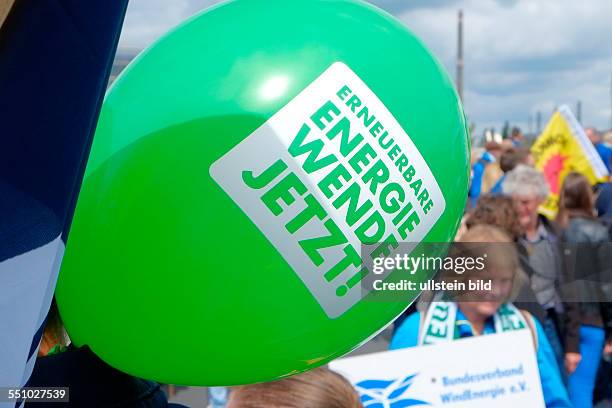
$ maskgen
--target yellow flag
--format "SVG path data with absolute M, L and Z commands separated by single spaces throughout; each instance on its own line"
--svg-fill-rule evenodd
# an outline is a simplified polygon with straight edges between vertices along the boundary
M 550 188 L 550 194 L 540 208 L 540 212 L 548 218 L 554 218 L 557 212 L 560 188 L 565 177 L 568 173 L 573 171 L 581 173 L 587 177 L 592 184 L 605 180 L 608 173 L 607 169 L 580 124 L 567 106 L 561 106 L 553 115 L 542 134 L 537 138 L 531 149 L 535 161 L 535 165 L 538 170 L 542 171 Z

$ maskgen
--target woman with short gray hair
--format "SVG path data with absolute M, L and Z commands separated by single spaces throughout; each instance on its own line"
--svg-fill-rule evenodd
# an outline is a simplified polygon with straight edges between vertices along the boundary
M 523 165 L 519 165 L 508 174 L 503 185 L 503 192 L 512 198 L 519 216 L 519 223 L 524 232 L 519 242 L 524 248 L 531 271 L 530 280 L 532 288 L 540 305 L 545 309 L 547 317 L 544 326 L 548 338 L 555 352 L 560 366 L 565 368 L 566 374 L 571 374 L 576 368 L 581 359 L 579 344 L 580 313 L 576 303 L 564 302 L 561 289 L 565 284 L 566 278 L 561 255 L 558 246 L 560 240 L 558 225 L 539 214 L 538 209 L 546 199 L 550 190 L 544 175 L 535 168 Z
M 544 199 L 548 196 L 550 190 L 543 174 L 535 168 L 522 164 L 521 164 L 508 173 L 503 185 L 503 193 L 508 196 L 519 195 L 532 195 Z

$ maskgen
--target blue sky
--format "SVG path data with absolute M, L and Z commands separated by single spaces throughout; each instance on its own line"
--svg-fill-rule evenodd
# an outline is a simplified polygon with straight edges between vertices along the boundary
M 574 110 L 578 100 L 582 101 L 582 121 L 585 126 L 595 126 L 602 129 L 610 129 L 612 61 L 612 0 L 372 0 L 371 2 L 397 17 L 425 42 L 454 79 L 456 50 L 456 22 L 458 8 L 463 9 L 465 25 L 465 87 L 464 104 L 469 118 L 481 130 L 485 127 L 494 126 L 499 130 L 506 119 L 528 130 L 528 116 L 541 110 L 544 124 L 555 106 L 568 103 Z M 131 0 L 128 10 L 119 47 L 144 48 L 165 32 L 189 16 L 218 2 L 214 0 Z

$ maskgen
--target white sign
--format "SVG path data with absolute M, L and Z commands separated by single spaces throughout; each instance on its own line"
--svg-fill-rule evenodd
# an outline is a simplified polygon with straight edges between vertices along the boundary
M 362 266 L 361 243 L 389 241 L 418 243 L 427 235 L 445 209 L 445 200 L 434 176 L 411 139 L 377 95 L 345 64 L 338 62 L 332 65 L 307 87 L 259 128 L 213 164 L 210 169 L 211 176 L 265 235 L 301 279 L 329 317 L 336 318 L 356 304 L 364 294 L 359 282 L 370 272 Z
M 424 406 L 462 408 L 519 407 L 532 408 L 545 407 L 532 337 L 529 330 L 518 330 L 512 332 L 474 337 L 427 346 L 410 348 L 341 359 L 330 363 L 330 368 L 342 374 L 355 385 L 361 396 L 364 407 L 388 408 L 409 406 L 414 407 Z

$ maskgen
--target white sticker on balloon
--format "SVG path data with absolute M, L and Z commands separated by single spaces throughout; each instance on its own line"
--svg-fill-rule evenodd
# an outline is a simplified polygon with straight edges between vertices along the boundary
M 336 62 L 265 123 L 213 164 L 210 169 L 211 176 L 250 218 L 294 270 L 330 318 L 335 318 L 346 312 L 367 294 L 359 283 L 369 272 L 361 258 L 361 243 L 372 243 L 392 240 L 417 243 L 423 240 L 445 210 L 445 200 L 433 174 L 410 138 L 386 107 L 362 80 L 345 64 Z

